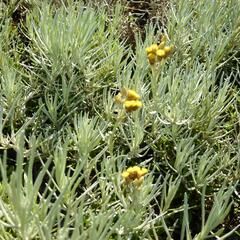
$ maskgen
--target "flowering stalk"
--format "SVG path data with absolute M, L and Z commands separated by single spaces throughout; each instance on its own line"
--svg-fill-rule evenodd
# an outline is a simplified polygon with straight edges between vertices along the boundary
M 172 52 L 174 48 L 174 46 L 173 45 L 167 46 L 166 43 L 167 38 L 166 35 L 164 35 L 161 40 L 160 44 L 153 44 L 150 46 L 146 48 L 147 57 L 151 67 L 152 72 L 151 85 L 153 97 L 154 100 L 157 95 L 157 85 L 160 72 L 158 67 L 164 65 L 165 61 L 170 55 Z

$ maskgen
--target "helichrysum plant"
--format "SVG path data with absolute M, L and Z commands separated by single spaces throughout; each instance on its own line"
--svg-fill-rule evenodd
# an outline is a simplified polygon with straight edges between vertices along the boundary
M 120 1 L 84 1 L 64 0 L 58 1 L 36 0 L 0 1 L 0 240 L 25 239 L 115 240 L 136 239 L 200 240 L 211 239 L 240 239 L 240 206 L 239 177 L 240 161 L 239 108 L 240 104 L 239 83 L 240 1 L 235 0 L 195 1 L 174 0 L 164 1 L 133 1 L 126 6 Z M 142 31 L 137 33 L 135 26 L 141 22 L 147 23 L 138 28 Z M 158 44 L 159 33 L 168 33 L 161 38 Z M 120 93 L 115 92 L 121 86 Z

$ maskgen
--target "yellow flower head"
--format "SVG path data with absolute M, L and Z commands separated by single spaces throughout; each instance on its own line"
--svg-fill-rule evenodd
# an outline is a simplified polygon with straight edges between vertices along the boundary
M 127 90 L 127 94 L 126 92 L 127 96 L 127 100 L 139 100 L 140 98 L 140 96 L 133 90 L 129 90 L 131 89 Z
M 121 174 L 121 175 L 124 180 L 124 182 L 129 183 L 131 180 L 132 179 L 128 176 L 130 176 L 129 172 L 125 171 Z
M 166 53 L 170 53 L 171 51 L 171 47 L 170 46 L 166 46 L 165 45 L 164 50 Z
M 125 171 L 122 173 L 122 177 L 125 179 L 129 177 L 129 172 Z
M 157 53 L 156 52 L 158 49 L 158 45 L 156 44 L 152 44 L 151 46 L 146 48 L 147 55 L 148 54 L 153 53 Z
M 133 166 L 135 167 L 130 167 L 125 171 L 123 171 L 122 176 L 125 182 L 128 183 L 132 182 L 138 187 L 142 184 L 144 177 L 148 172 L 149 171 L 145 168 L 141 168 L 137 166 Z
M 173 45 L 169 46 L 166 46 L 167 37 L 168 36 L 164 35 L 161 37 L 161 41 L 159 45 L 155 44 L 153 44 L 149 47 L 146 48 L 147 55 L 149 63 L 152 65 L 159 61 L 160 62 L 165 58 L 167 58 L 173 50 L 174 46 Z
M 139 100 L 140 98 L 139 94 L 134 90 L 130 89 L 123 88 L 120 93 L 117 93 L 119 94 L 115 96 L 115 100 L 116 99 L 118 100 L 119 98 L 122 102 L 126 100 Z
M 154 53 L 150 53 L 147 55 L 149 63 L 152 65 L 155 63 L 156 59 L 156 54 Z
M 142 102 L 138 100 L 126 100 L 123 105 L 127 112 L 131 112 L 136 110 L 142 107 Z
M 165 46 L 164 49 L 165 53 L 166 51 L 166 55 L 170 55 L 168 54 L 172 53 L 173 49 L 174 49 L 174 45 L 169 45 L 171 46 Z
M 139 170 L 138 173 L 138 178 L 140 178 L 147 174 L 148 172 L 149 171 L 145 168 L 143 168 Z
M 115 103 L 120 104 L 122 104 L 126 111 L 127 112 L 131 112 L 136 110 L 143 106 L 141 100 L 140 102 L 140 97 L 137 93 L 136 91 L 129 89 L 123 88 L 121 92 L 122 93 L 117 94 L 114 99 Z
M 155 54 L 158 49 L 158 45 L 156 44 L 152 44 L 151 49 L 152 47 L 152 53 L 153 51 Z
M 135 168 L 133 167 L 131 167 L 127 169 L 127 171 L 129 174 L 129 179 L 133 180 L 137 178 L 138 174 L 137 176 L 137 171 L 133 169 Z
M 150 46 L 151 47 L 147 47 L 146 50 L 147 54 L 153 53 L 152 52 L 152 47 Z
M 133 168 L 132 166 L 132 170 L 136 172 L 140 171 L 142 169 L 138 166 L 134 166 Z
M 160 58 L 164 58 L 166 55 L 166 54 L 165 50 L 159 49 L 157 52 L 157 56 Z

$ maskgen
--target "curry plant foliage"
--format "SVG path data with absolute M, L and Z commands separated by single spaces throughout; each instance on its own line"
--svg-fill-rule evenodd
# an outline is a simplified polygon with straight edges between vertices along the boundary
M 128 14 L 134 9 L 126 3 L 112 3 L 93 1 L 87 4 L 83 1 L 31 1 L 23 0 L 0 3 L 0 205 L 0 239 L 178 239 L 238 239 L 240 235 L 239 148 L 240 144 L 239 125 L 239 48 L 240 32 L 239 17 L 240 1 L 166 1 L 164 22 L 156 15 L 154 21 L 147 22 L 143 34 L 133 29 L 135 15 Z M 160 7 L 157 1 L 152 1 L 151 9 Z

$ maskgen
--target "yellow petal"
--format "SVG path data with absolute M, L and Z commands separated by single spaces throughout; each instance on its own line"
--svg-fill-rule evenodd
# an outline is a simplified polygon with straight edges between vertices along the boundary
M 138 174 L 138 178 L 142 177 L 148 173 L 148 170 L 146 168 L 142 168 L 142 169 L 138 171 L 137 176 Z
M 132 100 L 128 101 L 128 100 L 124 102 L 124 105 L 125 109 L 127 112 L 131 112 L 136 110 L 142 107 L 142 102 L 138 100 Z
M 166 46 L 165 45 L 164 50 L 167 54 L 171 52 L 171 47 L 170 46 Z
M 143 168 L 141 169 L 142 175 L 144 175 L 148 173 L 148 169 L 147 168 Z
M 135 166 L 134 165 L 133 170 L 137 172 L 141 170 L 141 168 L 137 166 Z
M 164 50 L 160 49 L 157 51 L 157 56 L 161 58 L 166 56 L 166 52 Z
M 156 59 L 156 55 L 153 53 L 149 53 L 147 56 L 150 64 L 154 64 Z
M 121 174 L 124 179 L 128 178 L 129 176 L 129 172 L 125 171 Z
M 133 167 L 129 167 L 127 170 L 128 173 L 130 173 L 134 172 Z
M 129 167 L 127 170 L 128 174 L 129 174 L 128 178 L 129 180 L 133 180 L 137 178 L 138 177 L 137 173 L 134 168 L 135 167 Z
M 139 100 L 140 98 L 140 97 L 134 90 L 130 90 L 130 88 L 127 92 L 127 100 Z
M 156 44 L 152 44 L 151 46 L 153 54 L 154 52 L 155 54 L 158 49 L 158 45 Z
M 139 107 L 138 108 L 142 107 L 142 102 L 137 100 L 135 102 L 135 106 Z
M 174 48 L 174 45 L 169 45 L 171 46 L 166 46 L 164 49 L 167 54 L 168 55 L 173 52 Z
M 152 51 L 152 47 L 147 47 L 146 50 L 147 54 L 152 53 L 153 49 Z

